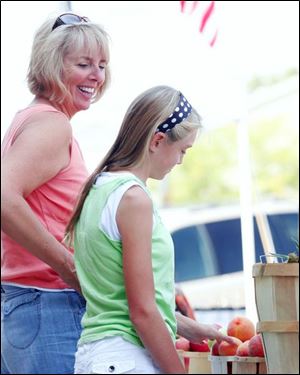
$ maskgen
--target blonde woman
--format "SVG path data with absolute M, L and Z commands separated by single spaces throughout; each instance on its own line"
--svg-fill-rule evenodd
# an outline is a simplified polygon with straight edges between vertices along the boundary
M 78 144 L 73 136 L 70 121 L 77 112 L 87 109 L 104 94 L 110 80 L 109 64 L 109 37 L 103 28 L 76 14 L 67 13 L 44 22 L 35 35 L 28 73 L 28 86 L 35 99 L 28 106 L 17 113 L 2 143 L 1 209 L 2 249 L 2 307 L 1 374 L 32 374 L 55 374 L 72 373 L 77 342 L 81 332 L 80 320 L 85 308 L 84 298 L 79 294 L 80 288 L 75 270 L 72 250 L 61 243 L 78 194 L 88 175 L 86 167 Z
M 147 90 L 135 99 L 128 109 L 117 137 L 109 152 L 89 179 L 84 188 L 77 207 L 66 231 L 74 240 L 76 268 L 83 294 L 87 302 L 87 309 L 82 321 L 83 328 L 76 356 L 75 373 L 180 373 L 186 373 L 177 353 L 174 344 L 176 332 L 195 342 L 200 341 L 205 338 L 230 339 L 222 334 L 212 325 L 202 325 L 189 318 L 175 314 L 174 265 L 173 245 L 171 237 L 161 221 L 147 185 L 148 178 L 152 178 L 160 180 L 178 164 L 182 163 L 184 155 L 193 144 L 201 124 L 200 117 L 192 107 L 182 93 L 170 87 L 160 86 Z

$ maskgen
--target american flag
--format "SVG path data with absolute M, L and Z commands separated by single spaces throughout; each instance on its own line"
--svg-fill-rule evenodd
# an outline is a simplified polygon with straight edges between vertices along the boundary
M 181 12 L 191 16 L 197 20 L 198 27 L 198 31 L 207 39 L 210 46 L 213 47 L 215 43 L 217 36 L 218 31 L 216 26 L 215 15 L 215 1 L 180 1 L 180 6 Z

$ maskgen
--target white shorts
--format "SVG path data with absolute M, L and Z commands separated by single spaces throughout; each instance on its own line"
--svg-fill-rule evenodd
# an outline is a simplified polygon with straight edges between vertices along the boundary
M 133 344 L 119 336 L 109 337 L 103 339 L 80 345 L 79 346 L 75 356 L 75 374 L 158 374 L 162 374 L 161 370 L 157 367 L 146 349 Z

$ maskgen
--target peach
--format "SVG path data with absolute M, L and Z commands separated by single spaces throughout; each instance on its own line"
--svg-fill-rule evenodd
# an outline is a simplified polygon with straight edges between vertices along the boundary
M 231 356 L 236 355 L 236 352 L 239 345 L 243 342 L 239 339 L 233 336 L 231 336 L 234 342 L 231 344 L 225 341 L 221 341 L 221 342 L 218 349 L 219 351 L 219 355 L 222 356 Z
M 263 346 L 262 339 L 260 334 L 255 334 L 249 341 L 249 345 L 248 343 L 249 349 L 249 356 L 265 357 L 264 352 Z
M 219 349 L 219 343 L 216 341 L 215 341 L 212 346 L 211 349 L 211 355 L 214 356 L 219 356 L 219 352 L 218 347 Z
M 196 343 L 190 342 L 190 351 L 199 352 L 210 352 L 210 349 L 206 340 L 201 341 L 203 342 Z
M 233 336 L 239 339 L 243 342 L 247 340 L 249 340 L 255 335 L 256 331 L 255 332 L 255 327 L 252 321 L 246 317 L 242 316 L 237 316 L 230 321 L 227 327 L 227 333 L 229 336 Z
M 218 330 L 225 335 L 227 335 L 227 329 L 221 326 L 220 324 L 216 323 L 215 322 L 215 326 L 218 326 Z M 215 344 L 216 340 L 217 339 L 208 339 L 207 342 L 210 349 L 211 351 L 212 346 Z
M 190 341 L 183 337 L 179 337 L 175 342 L 175 347 L 176 349 L 180 349 L 185 351 L 189 351 L 190 347 Z
M 241 356 L 244 357 L 249 356 L 249 341 L 251 340 L 247 340 L 245 341 L 241 344 L 238 347 L 236 353 L 237 356 Z

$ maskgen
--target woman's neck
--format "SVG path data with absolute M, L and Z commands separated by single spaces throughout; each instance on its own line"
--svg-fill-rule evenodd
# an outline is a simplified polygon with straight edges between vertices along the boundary
M 31 103 L 31 105 L 40 104 L 47 104 L 52 106 L 58 110 L 62 112 L 63 112 L 70 120 L 72 116 L 70 114 L 66 109 L 65 106 L 57 104 L 58 103 L 52 102 L 46 98 L 42 97 L 35 97 Z

